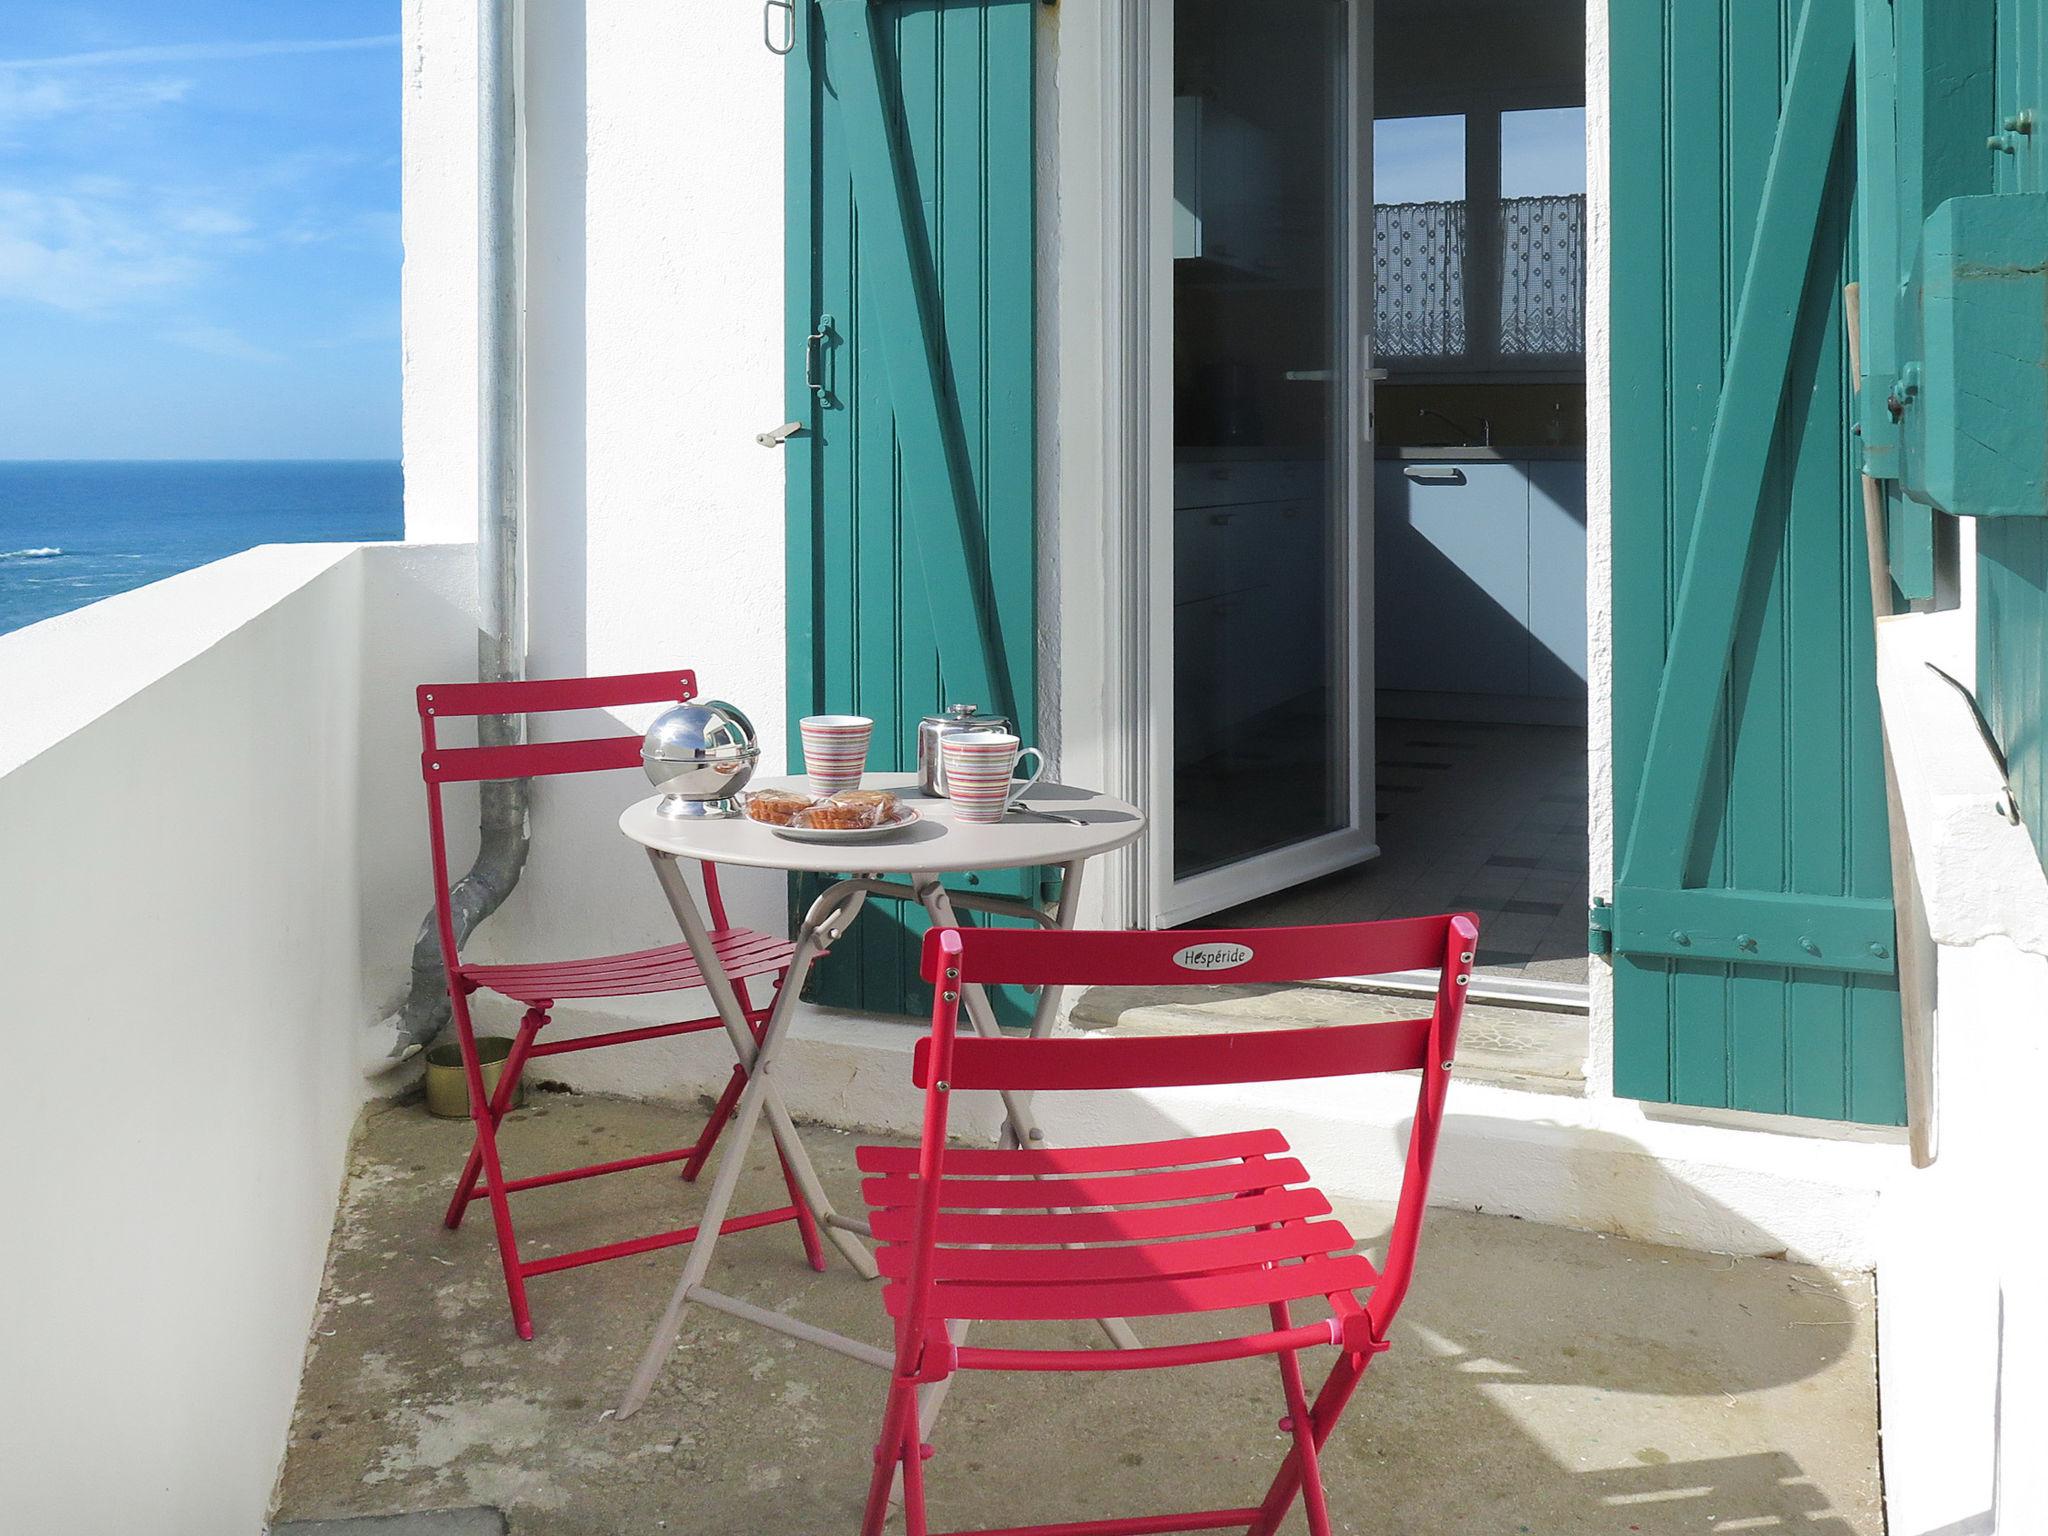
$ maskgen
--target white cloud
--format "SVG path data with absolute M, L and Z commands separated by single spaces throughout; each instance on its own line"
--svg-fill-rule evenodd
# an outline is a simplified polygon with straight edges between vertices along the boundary
M 215 324 L 195 321 L 181 324 L 161 333 L 161 339 L 212 355 L 238 360 L 261 363 L 274 363 L 284 361 L 281 355 L 248 340 L 230 328 Z
M 201 237 L 237 237 L 249 234 L 255 228 L 250 220 L 231 210 L 214 205 L 195 204 L 165 208 L 162 215 L 165 222 L 178 232 Z
M 0 60 L 0 70 L 30 70 L 236 60 L 271 56 L 369 50 L 399 45 L 399 33 L 339 39 L 291 39 L 139 46 L 62 55 Z
M 102 178 L 96 186 L 52 192 L 0 187 L 0 298 L 23 299 L 78 313 L 102 310 L 191 282 L 203 269 L 202 257 L 186 241 L 169 238 L 154 210 L 144 205 L 121 185 Z
M 156 78 L 140 80 L 31 75 L 0 70 L 0 134 L 15 126 L 46 122 L 68 116 L 97 115 L 146 110 L 180 101 L 190 92 L 192 82 L 186 79 Z

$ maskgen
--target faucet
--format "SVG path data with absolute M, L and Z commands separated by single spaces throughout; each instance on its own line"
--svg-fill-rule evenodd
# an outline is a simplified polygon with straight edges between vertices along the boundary
M 1472 446 L 1471 440 L 1475 434 L 1470 427 L 1433 408 L 1424 407 L 1418 410 L 1418 418 L 1425 419 L 1433 418 L 1447 426 L 1461 439 L 1461 443 L 1444 446 Z M 1479 419 L 1478 433 L 1479 446 L 1491 447 L 1491 418 L 1483 415 Z

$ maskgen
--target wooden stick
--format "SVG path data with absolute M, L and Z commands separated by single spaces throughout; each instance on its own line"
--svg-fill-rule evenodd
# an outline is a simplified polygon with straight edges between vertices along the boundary
M 1915 1167 L 1927 1167 L 1936 1159 L 1938 1144 L 1934 1086 L 1936 971 L 1935 948 L 1920 895 L 1893 757 L 1890 728 L 1880 700 L 1880 717 L 1896 934 L 1895 942 L 1901 1013 L 1907 1119 L 1911 1156 Z M 1888 552 L 1885 500 L 1880 482 L 1865 473 L 1861 478 L 1864 530 L 1872 603 L 1874 642 L 1890 609 L 1892 589 Z M 1851 283 L 1845 287 L 1845 320 L 1849 343 L 1852 390 L 1861 393 L 1860 284 Z

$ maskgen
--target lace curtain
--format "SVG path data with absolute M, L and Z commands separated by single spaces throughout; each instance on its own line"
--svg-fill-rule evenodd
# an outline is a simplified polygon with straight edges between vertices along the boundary
M 1381 357 L 1453 358 L 1468 354 L 1466 284 L 1467 208 L 1463 201 L 1377 205 L 1374 213 L 1375 347 Z M 1501 203 L 1500 333 L 1492 350 L 1503 356 L 1577 356 L 1584 352 L 1585 267 L 1585 200 L 1582 195 L 1505 199 Z

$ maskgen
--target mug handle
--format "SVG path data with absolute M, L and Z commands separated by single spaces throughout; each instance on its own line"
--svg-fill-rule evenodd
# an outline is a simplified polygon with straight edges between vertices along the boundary
M 1027 756 L 1037 759 L 1037 767 L 1030 777 L 1020 783 L 1013 778 L 1010 792 L 1005 804 L 1005 812 L 1011 809 L 1040 781 L 1046 770 L 1046 759 L 1044 753 L 1036 747 L 1023 747 L 1018 754 L 1018 765 Z

